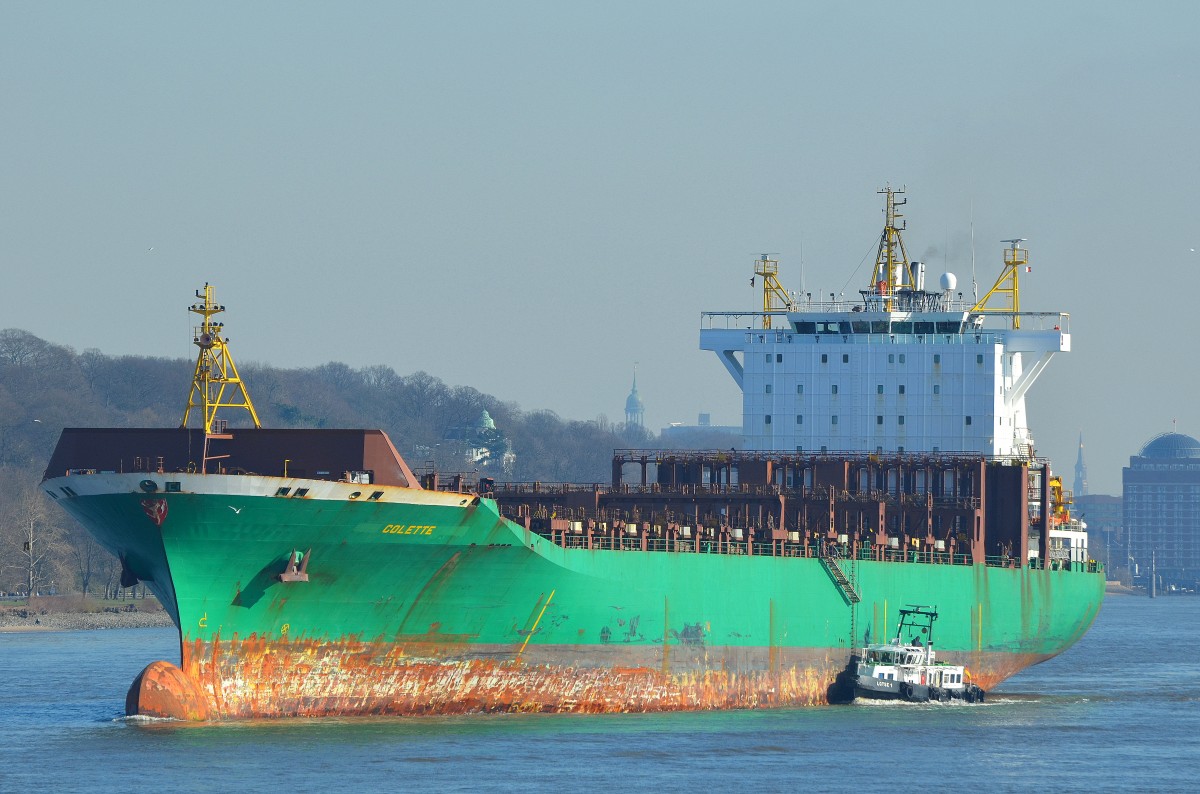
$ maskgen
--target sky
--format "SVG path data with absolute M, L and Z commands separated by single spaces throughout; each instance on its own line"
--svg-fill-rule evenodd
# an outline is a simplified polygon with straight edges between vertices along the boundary
M 822 2 L 587 2 L 109 3 L 4 1 L 0 13 L 0 328 L 19 328 L 80 351 L 192 358 L 193 292 L 213 283 L 235 360 L 291 368 L 338 362 L 429 374 L 565 418 L 621 420 L 635 365 L 650 429 L 711 413 L 715 424 L 740 424 L 740 393 L 714 355 L 698 350 L 700 311 L 755 309 L 762 296 L 748 285 L 757 253 L 779 253 L 781 281 L 791 290 L 853 292 L 865 286 L 882 222 L 880 188 L 905 186 L 908 253 L 969 281 L 973 229 L 977 279 L 987 287 L 999 272 L 1004 238 L 1026 237 L 1034 272 L 1022 280 L 1022 309 L 1070 312 L 1073 352 L 1058 355 L 1026 398 L 1038 449 L 1070 483 L 1081 432 L 1092 493 L 1120 493 L 1121 468 L 1152 436 L 1173 430 L 1200 437 L 1193 295 L 1200 261 L 1200 100 L 1200 4 L 1189 2 L 826 3 Z

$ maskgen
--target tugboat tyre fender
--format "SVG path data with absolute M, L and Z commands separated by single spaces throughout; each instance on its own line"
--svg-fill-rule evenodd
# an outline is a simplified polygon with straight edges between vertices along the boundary
M 905 699 L 911 700 L 913 696 L 913 688 L 912 684 L 906 683 L 901 686 L 901 692 Z

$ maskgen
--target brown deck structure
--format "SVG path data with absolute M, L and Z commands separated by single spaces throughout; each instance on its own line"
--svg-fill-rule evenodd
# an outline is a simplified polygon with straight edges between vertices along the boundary
M 1048 559 L 1048 474 L 1044 460 L 993 460 L 976 454 L 879 454 L 847 453 L 799 454 L 725 451 L 625 450 L 614 452 L 611 485 L 480 482 L 480 491 L 495 498 L 503 515 L 562 546 L 579 548 L 680 551 L 868 559 L 963 564 L 1026 565 L 1031 536 L 1038 543 L 1038 560 Z M 426 487 L 446 487 L 435 475 L 426 475 Z M 636 483 L 625 482 L 632 469 Z

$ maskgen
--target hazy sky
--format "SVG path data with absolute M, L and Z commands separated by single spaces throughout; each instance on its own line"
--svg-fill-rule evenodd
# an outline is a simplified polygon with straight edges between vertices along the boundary
M 712 412 L 714 423 L 740 424 L 740 396 L 714 355 L 697 350 L 700 311 L 754 308 L 762 297 L 748 285 L 755 253 L 780 252 L 782 282 L 792 290 L 852 292 L 865 284 L 882 219 L 879 187 L 908 185 L 908 253 L 969 282 L 972 215 L 979 280 L 989 286 L 999 269 L 1003 237 L 1027 237 L 1034 273 L 1023 281 L 1023 309 L 1070 311 L 1074 352 L 1058 356 L 1027 399 L 1038 448 L 1071 483 L 1078 432 L 1084 432 L 1092 492 L 1119 493 L 1121 466 L 1154 434 L 1172 429 L 1198 436 L 1195 307 L 1200 259 L 1200 4 L 1192 2 L 816 3 L 791 2 L 81 3 L 3 0 L 0 11 L 0 327 L 19 327 L 56 343 L 117 353 L 191 358 L 192 294 L 208 280 L 217 286 L 235 358 L 286 367 L 387 364 L 404 374 L 419 370 L 568 418 L 621 418 L 635 360 L 650 428 Z

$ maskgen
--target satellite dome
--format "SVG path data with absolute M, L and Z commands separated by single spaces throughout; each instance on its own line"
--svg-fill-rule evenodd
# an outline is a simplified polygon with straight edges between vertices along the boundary
M 1164 433 L 1155 437 L 1143 447 L 1139 455 L 1144 458 L 1165 459 L 1187 459 L 1200 458 L 1200 441 L 1184 434 L 1172 433 Z
M 956 275 L 950 272 L 945 272 L 940 277 L 940 284 L 943 291 L 952 291 L 956 288 L 957 282 Z

